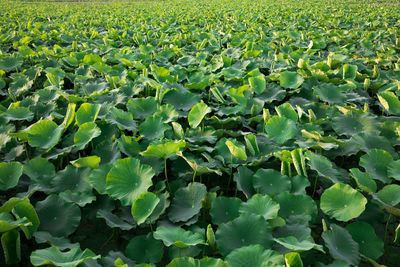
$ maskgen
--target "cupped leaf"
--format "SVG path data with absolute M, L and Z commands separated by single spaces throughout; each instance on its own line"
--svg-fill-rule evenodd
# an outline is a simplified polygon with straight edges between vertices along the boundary
M 232 141 L 233 140 L 227 140 L 225 143 L 228 148 L 230 152 L 234 157 L 244 161 L 247 160 L 247 155 L 244 146 L 237 141 L 236 140 Z
M 340 183 L 337 183 L 324 191 L 321 197 L 320 207 L 323 212 L 339 221 L 343 221 L 345 222 L 358 217 L 365 209 L 367 203 L 367 199 L 359 192 L 348 185 Z
M 259 76 L 251 77 L 250 77 L 248 81 L 249 81 L 250 86 L 255 93 L 258 94 L 262 94 L 266 89 L 266 83 L 265 76 L 263 75 L 257 75 Z
M 228 267 L 228 265 L 221 259 L 220 259 L 205 257 L 201 259 L 195 259 L 191 257 L 177 257 L 179 258 L 175 258 L 166 266 L 169 267 Z
M 267 122 L 265 126 L 265 130 L 269 138 L 270 138 L 277 143 L 281 145 L 285 143 L 287 141 L 294 138 L 297 135 L 298 131 L 296 124 L 293 120 L 289 119 L 288 118 L 275 115 L 270 118 Z
M 289 71 L 285 71 L 281 73 L 280 72 L 279 79 L 281 88 L 282 87 L 288 89 L 296 89 L 302 85 L 304 81 L 304 78 L 295 72 Z
M 188 114 L 188 122 L 191 128 L 196 128 L 202 121 L 206 114 L 210 113 L 211 111 L 211 109 L 202 101 L 192 107 Z
M 139 131 L 140 135 L 149 140 L 153 140 L 160 139 L 164 137 L 164 132 L 167 131 L 170 127 L 166 124 L 164 123 L 162 118 L 161 116 L 153 115 L 154 116 L 147 117 L 139 126 Z
M 85 123 L 92 122 L 94 122 L 96 120 L 99 113 L 100 109 L 101 106 L 99 104 L 83 103 L 76 112 L 75 116 L 76 122 L 78 125 L 79 126 Z
M 226 260 L 230 267 L 274 267 L 283 266 L 284 262 L 283 261 L 283 256 L 272 250 L 266 249 L 260 245 L 251 245 L 247 246 L 244 246 L 236 249 L 227 255 Z
M 259 244 L 266 248 L 271 246 L 273 241 L 272 240 L 271 229 L 267 222 L 260 216 L 252 214 L 243 214 L 237 218 L 232 221 L 220 225 L 216 233 L 216 237 L 217 245 L 222 255 L 228 255 L 232 251 L 236 249 L 244 246 L 253 245 Z
M 152 178 L 155 174 L 154 170 L 150 166 L 145 164 L 141 164 L 138 159 L 128 158 L 117 160 L 106 176 L 106 190 L 108 194 L 112 197 L 121 201 L 123 205 L 128 205 L 132 204 L 137 197 L 141 194 L 147 191 L 147 190 L 152 184 Z
M 272 200 L 272 198 L 267 195 L 255 194 L 246 202 L 241 204 L 239 211 L 241 214 L 248 213 L 259 215 L 263 217 L 267 220 L 276 218 L 278 216 L 278 212 L 280 207 L 279 204 Z
M 352 176 L 355 180 L 357 184 L 358 188 L 359 188 L 363 191 L 367 192 L 368 193 L 373 193 L 377 190 L 377 186 L 375 181 L 373 179 L 369 173 L 363 172 L 356 168 L 349 169 Z
M 137 224 L 139 225 L 145 222 L 146 220 L 152 213 L 160 201 L 156 194 L 149 192 L 145 192 L 140 195 L 137 198 L 132 204 L 131 213 Z
M 320 251 L 325 252 L 324 251 L 321 245 L 318 245 L 313 242 L 314 241 L 307 239 L 299 241 L 296 237 L 292 236 L 288 236 L 288 237 L 275 238 L 274 241 L 281 245 L 289 250 L 301 252 L 302 251 L 307 251 L 312 249 L 316 249 Z
M 23 172 L 23 166 L 21 163 L 17 162 L 0 162 L 0 191 L 4 191 L 14 187 L 18 184 L 19 179 L 21 176 Z
M 54 122 L 50 120 L 41 120 L 32 125 L 27 131 L 28 135 L 28 142 L 30 146 L 34 147 L 38 147 L 43 149 L 48 150 L 54 147 L 60 140 L 63 130 L 63 128 L 59 126 Z
M 170 157 L 176 154 L 177 153 L 186 146 L 186 142 L 183 140 L 178 140 L 173 141 L 164 141 L 163 143 L 157 144 L 150 144 L 145 151 L 140 154 L 144 156 L 147 157 L 156 157 L 165 159 Z
M 75 146 L 79 149 L 83 149 L 91 140 L 97 137 L 101 134 L 101 131 L 99 127 L 97 127 L 96 123 L 92 122 L 88 122 L 81 124 L 78 129 L 74 136 L 74 142 Z
M 23 63 L 23 61 L 22 60 L 15 57 L 8 56 L 10 57 L 4 57 L 0 58 L 0 69 L 8 72 L 11 71 L 15 70 L 20 67 Z
M 38 266 L 51 265 L 59 267 L 75 267 L 87 261 L 96 259 L 100 258 L 100 255 L 95 256 L 97 255 L 89 249 L 85 249 L 83 252 L 78 245 L 64 252 L 58 248 L 53 246 L 45 249 L 41 249 L 33 251 L 30 257 L 30 261 L 34 266 Z
M 164 245 L 168 247 L 173 245 L 179 248 L 184 248 L 201 244 L 205 243 L 204 237 L 202 234 L 189 231 L 183 229 L 183 228 L 174 226 L 170 227 L 164 226 L 159 226 L 155 232 L 153 233 L 153 237 L 157 240 L 161 240 L 164 244 Z

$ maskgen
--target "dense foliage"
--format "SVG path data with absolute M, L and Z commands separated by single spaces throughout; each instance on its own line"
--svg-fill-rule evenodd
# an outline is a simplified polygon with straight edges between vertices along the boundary
M 400 7 L 396 1 L 282 1 L 173 1 L 126 3 L 28 4 L 2 1 L 0 15 L 0 202 L 1 266 L 20 264 L 24 266 L 198 266 L 266 267 L 275 266 L 399 266 L 400 240 L 400 99 Z

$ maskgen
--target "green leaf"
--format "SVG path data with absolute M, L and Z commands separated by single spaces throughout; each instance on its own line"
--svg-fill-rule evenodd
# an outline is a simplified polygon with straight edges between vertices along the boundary
M 358 69 L 357 65 L 345 64 L 343 66 L 343 79 L 347 79 L 354 80 L 356 77 Z
M 223 260 L 214 258 L 205 257 L 201 259 L 195 259 L 191 257 L 178 257 L 180 258 L 175 258 L 166 266 L 169 267 L 228 267 L 228 265 Z
M 306 151 L 306 156 L 309 160 L 308 164 L 312 170 L 315 170 L 320 176 L 325 177 L 329 179 L 333 182 L 335 183 L 339 181 L 340 175 L 339 171 L 335 168 L 333 164 L 329 159 L 324 156 L 314 153 L 310 151 Z
M 216 197 L 212 202 L 210 212 L 211 218 L 213 223 L 218 225 L 222 223 L 225 223 L 234 219 L 238 217 L 239 215 L 239 208 L 242 202 L 239 198 L 233 197 L 226 197 L 222 196 L 220 197 Z
M 75 115 L 77 125 L 79 126 L 85 123 L 92 122 L 94 122 L 96 120 L 99 113 L 101 106 L 98 104 L 84 103 L 80 105 L 80 106 L 76 113 L 76 117 Z
M 12 211 L 12 212 L 17 219 L 20 219 L 27 218 L 31 225 L 27 226 L 21 226 L 21 228 L 25 234 L 26 238 L 30 239 L 32 236 L 37 230 L 39 226 L 40 222 L 39 218 L 36 212 L 36 211 L 30 202 L 28 198 L 25 198 L 18 202 L 14 207 Z
M 391 206 L 395 206 L 400 203 L 400 185 L 394 184 L 390 184 L 392 185 L 387 185 L 383 187 L 380 191 L 377 192 L 375 196 L 381 201 L 387 205 Z
M 304 78 L 295 72 L 287 71 L 283 71 L 285 72 L 280 73 L 279 78 L 280 86 L 287 89 L 296 89 L 302 85 L 304 81 Z
M 259 215 L 263 217 L 267 220 L 273 219 L 277 217 L 280 206 L 267 195 L 254 194 L 247 202 L 241 204 L 239 211 L 241 214 L 248 213 Z
M 303 267 L 303 263 L 301 259 L 300 254 L 296 252 L 291 252 L 286 254 L 285 255 L 285 261 L 286 267 Z
M 356 218 L 365 210 L 365 206 L 367 203 L 367 199 L 359 192 L 348 185 L 340 183 L 337 183 L 324 191 L 321 197 L 320 207 L 323 212 L 339 221 L 343 221 L 346 222 L 352 219 Z
M 83 168 L 88 167 L 92 169 L 96 169 L 98 168 L 101 161 L 101 158 L 97 156 L 89 156 L 85 157 L 82 157 L 76 160 L 70 162 L 71 164 L 77 168 Z
M 282 192 L 290 191 L 291 186 L 291 182 L 288 176 L 284 175 L 277 171 L 272 169 L 263 169 L 259 168 L 253 176 L 253 186 L 257 193 L 266 194 L 271 195 L 269 196 L 274 196 Z
M 86 248 L 83 252 L 78 246 L 74 247 L 67 251 L 63 252 L 58 248 L 53 246 L 45 249 L 41 249 L 33 251 L 30 257 L 31 263 L 35 266 L 51 265 L 61 267 L 75 267 L 85 262 L 90 260 L 94 260 L 100 258 L 100 255 L 96 256 L 97 255 L 90 250 Z
M 244 166 L 239 166 L 238 171 L 234 174 L 234 178 L 233 178 L 236 183 L 237 188 L 244 193 L 247 198 L 249 198 L 253 193 L 254 195 L 255 191 L 253 187 L 253 178 L 252 178 L 254 173 L 251 170 Z
M 11 231 L 5 232 L 5 233 L 1 235 L 1 242 L 4 255 L 6 264 L 16 264 L 20 262 L 21 258 L 20 235 L 18 231 L 13 230 Z
M 191 128 L 196 128 L 201 122 L 205 116 L 207 114 L 211 112 L 211 109 L 202 101 L 192 107 L 188 114 L 188 122 Z
M 234 220 L 220 225 L 216 233 L 216 239 L 219 250 L 221 254 L 226 256 L 232 251 L 238 248 L 250 245 L 254 245 L 259 244 L 265 247 L 270 247 L 273 242 L 272 240 L 271 229 L 267 222 L 260 216 L 252 214 L 243 214 Z
M 127 158 L 123 159 L 118 159 L 113 165 L 106 178 L 106 190 L 108 194 L 112 197 L 121 201 L 123 205 L 131 205 L 138 196 L 144 192 L 146 192 L 152 184 L 152 178 L 155 174 L 153 170 L 150 166 L 145 164 L 141 164 L 139 160 L 131 158 Z
M 262 94 L 266 89 L 266 83 L 265 76 L 263 75 L 259 75 L 257 76 L 248 78 L 250 86 L 257 95 Z
M 4 58 L 0 58 L 0 69 L 5 71 L 8 72 L 15 70 L 20 67 L 23 63 L 23 61 L 22 60 L 15 57 L 2 57 Z
M 296 237 L 292 236 L 286 236 L 288 237 L 274 238 L 274 241 L 286 248 L 293 251 L 298 251 L 298 252 L 311 250 L 312 249 L 316 249 L 322 252 L 324 252 L 322 246 L 316 244 L 311 240 L 307 240 L 307 239 L 299 241 Z
M 88 144 L 89 144 L 91 140 L 99 136 L 100 136 L 101 132 L 100 128 L 93 122 L 87 122 L 80 125 L 79 128 L 75 134 L 73 140 L 76 147 L 81 150 L 82 149 Z
M 201 244 L 205 244 L 204 236 L 202 234 L 184 230 L 183 228 L 174 226 L 169 227 L 163 226 L 159 226 L 153 234 L 154 238 L 163 242 L 165 246 L 169 247 L 173 245 L 179 248 L 184 248 Z
M 186 147 L 186 142 L 183 140 L 176 140 L 172 141 L 163 141 L 163 143 L 157 144 L 150 144 L 145 151 L 140 153 L 142 156 L 149 157 L 156 157 L 166 159 L 178 153 L 182 149 Z
M 383 107 L 389 114 L 400 115 L 400 101 L 397 96 L 397 95 L 392 92 L 388 91 L 386 91 L 379 93 L 377 96 L 380 103 Z
M 156 112 L 157 108 L 157 102 L 154 97 L 148 97 L 146 98 L 139 98 L 129 99 L 126 105 L 128 110 L 133 116 L 136 119 L 143 119 L 149 117 Z
M 337 225 L 333 224 L 331 226 L 331 230 L 326 231 L 322 233 L 322 237 L 325 242 L 325 244 L 328 248 L 331 255 L 334 259 L 341 260 L 349 264 L 358 266 L 356 265 L 360 262 L 359 248 L 358 244 L 353 240 L 349 232 L 345 229 Z
M 37 202 L 35 207 L 40 220 L 39 230 L 48 232 L 52 235 L 58 237 L 68 236 L 74 232 L 78 226 L 80 222 L 81 218 L 81 212 L 79 206 L 73 203 L 68 203 L 58 196 L 58 195 L 52 194 L 42 201 Z
M 307 195 L 293 195 L 287 191 L 281 193 L 273 199 L 280 204 L 280 209 L 278 215 L 284 218 L 288 218 L 291 216 L 297 216 L 302 218 L 307 221 L 311 220 L 313 218 L 317 215 L 317 207 L 315 203 L 311 197 Z
M 0 190 L 3 191 L 7 190 L 16 186 L 23 172 L 23 166 L 21 163 L 17 162 L 0 162 Z
M 234 157 L 244 161 L 247 160 L 247 155 L 244 146 L 239 143 L 238 141 L 234 140 L 234 142 L 230 140 L 227 140 L 225 143 L 228 148 L 230 152 Z
M 275 109 L 277 113 L 280 117 L 285 117 L 292 120 L 296 122 L 298 120 L 298 116 L 296 111 L 294 109 L 290 103 L 285 103 L 276 107 L 275 108 Z
M 283 266 L 283 256 L 272 250 L 265 250 L 263 246 L 259 245 L 250 245 L 248 246 L 244 246 L 236 249 L 227 255 L 226 260 L 230 267 L 278 267 Z
M 133 203 L 131 209 L 131 213 L 137 224 L 139 225 L 145 222 L 146 220 L 152 213 L 160 201 L 156 194 L 149 192 L 144 192 L 136 198 L 136 199 Z
M 388 166 L 388 173 L 389 177 L 391 177 L 398 181 L 400 181 L 400 160 L 398 160 L 391 162 Z
M 205 185 L 200 183 L 195 182 L 191 183 L 186 187 L 181 188 L 176 191 L 170 207 L 168 215 L 169 219 L 173 222 L 185 222 L 192 218 L 200 212 L 202 206 L 202 202 L 206 195 L 207 194 L 207 190 Z
M 160 262 L 163 256 L 164 250 L 163 244 L 161 241 L 154 239 L 150 232 L 150 234 L 144 235 L 136 236 L 130 240 L 125 250 L 125 254 L 134 261 L 138 263 L 156 263 Z
M 298 134 L 298 130 L 295 122 L 292 120 L 285 117 L 274 115 L 267 122 L 265 126 L 265 130 L 269 138 L 270 138 L 277 143 L 281 145 L 285 143 L 287 141 L 294 138 Z
M 10 121 L 21 121 L 25 120 L 29 121 L 33 119 L 33 115 L 35 115 L 26 107 L 9 107 L 6 112 L 3 113 L 4 118 L 5 118 Z
M 160 139 L 164 137 L 164 132 L 171 128 L 168 125 L 163 122 L 162 117 L 155 115 L 148 117 L 139 125 L 139 129 L 140 135 L 149 140 L 151 140 Z
M 361 221 L 357 221 L 346 226 L 346 228 L 351 235 L 354 241 L 358 242 L 360 253 L 369 258 L 376 260 L 383 255 L 384 251 L 384 242 L 377 236 L 373 227 L 369 224 Z
M 390 153 L 382 149 L 371 149 L 364 155 L 360 159 L 360 164 L 373 178 L 378 180 L 384 183 L 389 183 L 390 179 L 388 177 L 388 166 L 393 162 L 393 158 Z
M 59 126 L 54 122 L 50 120 L 41 120 L 32 125 L 27 131 L 28 135 L 28 142 L 30 146 L 34 147 L 38 147 L 43 149 L 48 150 L 54 147 L 59 141 L 63 132 L 63 128 Z
M 356 168 L 349 169 L 352 176 L 356 182 L 358 187 L 363 191 L 368 193 L 372 193 L 376 192 L 377 188 L 376 182 L 375 182 L 370 174 L 365 172 L 361 172 L 360 170 Z

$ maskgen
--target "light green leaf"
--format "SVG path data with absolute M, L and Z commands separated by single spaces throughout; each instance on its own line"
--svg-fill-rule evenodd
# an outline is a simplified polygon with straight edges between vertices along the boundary
M 63 132 L 63 128 L 59 126 L 54 122 L 50 120 L 41 120 L 32 125 L 27 131 L 28 135 L 28 142 L 30 146 L 34 147 L 38 147 L 43 149 L 48 150 L 54 147 L 59 141 Z
M 145 192 L 140 195 L 137 198 L 133 203 L 131 209 L 131 213 L 137 224 L 139 225 L 145 222 L 146 220 L 152 213 L 160 201 L 156 194 L 149 192 Z
M 207 114 L 211 112 L 211 109 L 202 101 L 192 107 L 188 114 L 188 122 L 191 128 L 196 128 L 201 122 L 205 116 Z
M 21 176 L 23 172 L 23 166 L 21 163 L 17 162 L 0 162 L 0 191 L 4 191 L 14 187 L 18 184 L 19 179 Z

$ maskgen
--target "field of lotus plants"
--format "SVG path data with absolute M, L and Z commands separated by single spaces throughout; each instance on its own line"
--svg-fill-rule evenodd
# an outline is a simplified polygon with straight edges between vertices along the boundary
M 400 5 L 398 1 L 263 0 L 257 1 L 244 0 L 198 1 L 182 0 L 115 2 L 61 2 L 32 3 L 4 0 L 0 4 L 0 266 L 119 267 L 295 267 L 400 266 Z

